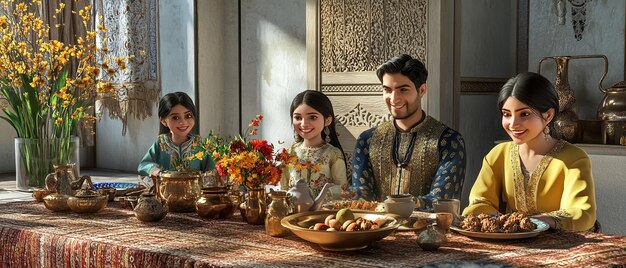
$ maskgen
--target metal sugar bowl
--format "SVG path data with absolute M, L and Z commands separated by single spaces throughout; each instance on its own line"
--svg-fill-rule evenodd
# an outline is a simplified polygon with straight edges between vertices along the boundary
M 201 195 L 201 185 L 202 177 L 200 172 L 180 171 L 163 171 L 156 180 L 155 188 L 157 189 L 157 197 L 163 200 L 166 200 L 170 212 L 192 212 L 196 211 L 196 202 Z

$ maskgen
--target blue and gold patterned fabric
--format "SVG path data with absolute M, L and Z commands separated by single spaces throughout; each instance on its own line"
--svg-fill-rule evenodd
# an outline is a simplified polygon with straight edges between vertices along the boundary
M 190 135 L 188 140 L 181 145 L 180 146 L 172 142 L 169 134 L 160 134 L 138 165 L 138 172 L 143 176 L 149 176 L 154 170 L 165 171 L 176 171 L 179 166 L 203 172 L 213 169 L 215 164 L 212 158 L 208 156 L 201 161 L 197 160 L 188 161 L 188 158 L 195 153 L 195 144 L 201 142 L 202 138 L 198 135 Z
M 356 192 L 358 198 L 380 201 L 388 195 L 410 193 L 425 202 L 428 207 L 432 199 L 444 199 L 453 198 L 460 199 L 465 172 L 466 164 L 465 145 L 461 134 L 431 117 L 427 116 L 423 121 L 415 126 L 408 132 L 402 132 L 398 131 L 393 121 L 387 121 L 378 126 L 363 132 L 359 137 L 355 146 L 352 171 L 352 187 Z M 403 159 L 406 167 L 402 168 L 395 163 Z

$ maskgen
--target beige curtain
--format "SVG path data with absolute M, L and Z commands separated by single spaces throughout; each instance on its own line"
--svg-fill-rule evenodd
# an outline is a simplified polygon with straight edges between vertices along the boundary
M 110 118 L 120 119 L 123 125 L 122 135 L 126 135 L 128 119 L 132 117 L 141 120 L 151 116 L 153 108 L 160 96 L 158 41 L 158 0 L 97 0 L 96 5 L 97 14 L 96 19 L 97 24 L 104 23 L 107 29 L 107 46 L 111 55 L 115 57 L 134 56 L 134 60 L 128 63 L 128 69 L 120 72 L 112 80 L 118 93 L 114 97 L 102 96 L 96 102 L 96 114 L 100 119 L 103 115 L 103 110 L 106 109 Z

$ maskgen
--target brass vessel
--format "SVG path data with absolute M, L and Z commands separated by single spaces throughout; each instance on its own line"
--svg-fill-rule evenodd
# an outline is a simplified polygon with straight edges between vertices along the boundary
M 603 120 L 602 127 L 602 139 L 604 144 L 613 144 L 626 145 L 626 81 L 622 81 L 615 85 L 602 91 L 605 95 L 599 107 L 597 116 L 599 120 Z
M 253 188 L 249 189 L 245 195 L 244 200 L 240 205 L 239 209 L 242 211 L 242 218 L 248 223 L 254 225 L 260 225 L 264 224 L 266 216 L 267 208 L 267 201 L 265 192 L 265 188 Z
M 159 221 L 166 217 L 168 210 L 168 206 L 166 200 L 159 200 L 155 193 L 150 192 L 142 193 L 135 205 L 133 202 L 129 203 L 133 206 L 133 210 L 135 215 L 137 219 L 143 222 L 152 222 Z
M 158 179 L 156 179 L 156 196 L 162 200 L 166 200 L 170 211 L 175 212 L 193 212 L 196 208 L 196 202 L 201 194 L 201 182 L 202 178 L 200 172 L 174 171 L 165 171 L 160 174 Z
M 210 187 L 202 189 L 202 195 L 196 202 L 196 209 L 199 215 L 204 218 L 213 219 L 224 219 L 232 217 L 235 211 L 235 206 L 228 195 L 228 190 L 223 187 Z
M 75 195 L 75 192 L 80 189 L 85 181 L 87 181 L 89 185 L 92 185 L 91 176 L 79 176 L 75 164 L 67 164 L 65 165 L 53 165 L 54 173 L 51 173 L 46 176 L 45 181 L 46 189 L 52 191 L 69 196 Z
M 77 213 L 94 213 L 99 211 L 106 207 L 108 200 L 108 196 L 102 195 L 96 191 L 91 189 L 82 189 L 77 192 L 75 196 L 69 197 L 67 203 L 71 210 Z
M 622 81 L 609 88 L 601 90 L 605 95 L 601 102 L 600 106 L 598 110 L 598 119 L 608 121 L 626 121 L 626 81 Z
M 56 212 L 61 212 L 68 211 L 71 209 L 68 205 L 68 200 L 69 196 L 63 194 L 57 193 L 46 195 L 43 199 L 45 207 L 50 210 Z
M 291 195 L 284 191 L 275 191 L 271 188 L 269 195 L 271 199 L 271 202 L 268 208 L 267 215 L 265 219 L 265 228 L 266 234 L 276 237 L 285 236 L 291 233 L 289 229 L 281 225 L 281 220 L 289 214 L 291 210 L 291 206 L 290 201 Z
M 538 73 L 541 73 L 541 66 L 544 61 L 550 59 L 554 60 L 556 67 L 555 89 L 557 93 L 559 101 L 559 110 L 557 116 L 553 119 L 554 123 L 554 133 L 550 133 L 553 137 L 563 139 L 573 143 L 578 142 L 582 135 L 582 130 L 580 129 L 578 116 L 575 111 L 575 99 L 574 92 L 571 87 L 568 79 L 569 75 L 568 66 L 570 60 L 579 59 L 600 58 L 604 60 L 604 72 L 598 83 L 598 87 L 602 90 L 602 83 L 608 72 L 608 58 L 604 55 L 577 55 L 575 56 L 553 56 L 545 57 L 539 62 Z
M 282 226 L 290 229 L 293 234 L 307 241 L 318 244 L 323 250 L 340 251 L 359 250 L 365 248 L 373 242 L 384 238 L 392 233 L 399 228 L 401 219 L 398 215 L 379 212 L 353 210 L 354 218 L 360 217 L 381 222 L 380 229 L 375 229 L 349 232 L 347 231 L 325 231 L 309 229 L 309 227 L 313 226 L 317 223 L 323 223 L 330 214 L 335 215 L 339 210 L 321 210 L 319 211 L 312 211 L 290 215 L 283 218 L 281 222 Z
M 54 191 L 52 191 L 45 189 L 34 189 L 32 194 L 36 202 L 43 202 L 43 198 L 48 195 L 54 193 Z

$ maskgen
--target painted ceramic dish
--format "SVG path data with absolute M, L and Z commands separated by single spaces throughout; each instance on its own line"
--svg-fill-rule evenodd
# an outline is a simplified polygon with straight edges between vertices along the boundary
M 101 182 L 99 183 L 94 183 L 93 185 L 95 189 L 106 188 L 104 187 L 113 188 L 120 190 L 137 187 L 140 185 L 136 183 L 120 182 Z
M 116 196 L 121 196 L 131 191 L 141 190 L 142 189 L 146 187 L 140 185 L 136 183 L 120 182 L 101 182 L 99 183 L 94 183 L 93 185 L 94 189 L 113 188 L 117 189 L 116 190 Z
M 497 239 L 517 239 L 528 238 L 536 236 L 540 234 L 540 233 L 549 229 L 549 225 L 541 220 L 533 218 L 530 218 L 531 221 L 537 225 L 536 229 L 532 231 L 528 232 L 508 233 L 494 233 L 478 232 L 468 231 L 461 229 L 456 226 L 452 226 L 450 229 L 454 231 L 467 236 L 476 238 Z

